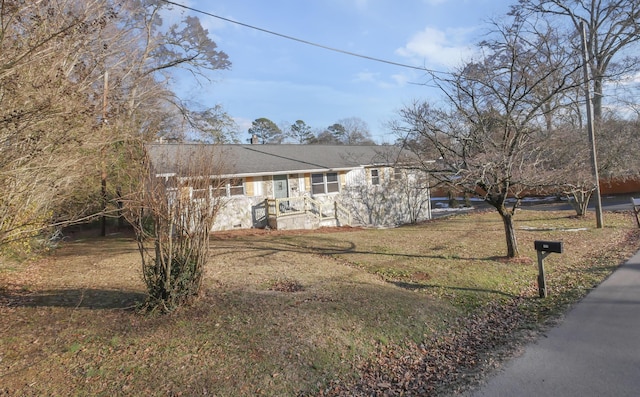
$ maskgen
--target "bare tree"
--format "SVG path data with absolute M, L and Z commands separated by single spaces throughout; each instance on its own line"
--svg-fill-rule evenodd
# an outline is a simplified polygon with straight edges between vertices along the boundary
M 348 118 L 342 119 L 328 128 L 334 135 L 340 143 L 348 145 L 366 145 L 375 144 L 371 137 L 369 127 L 365 121 L 357 117 L 352 117 Z
M 330 130 L 326 129 L 324 130 L 320 130 L 316 131 L 315 135 L 309 142 L 310 144 L 333 145 L 341 143 L 333 133 Z
M 469 63 L 449 77 L 434 77 L 436 84 L 444 94 L 446 107 L 439 108 L 427 103 L 416 102 L 400 111 L 401 121 L 395 125 L 395 130 L 407 144 L 429 145 L 427 152 L 437 151 L 439 160 L 427 168 L 433 177 L 466 193 L 477 195 L 497 210 L 503 220 L 508 257 L 515 257 L 519 255 L 513 220 L 520 198 L 546 183 L 540 170 L 543 166 L 540 136 L 546 125 L 544 115 L 552 98 L 566 89 L 570 79 L 557 79 L 549 77 L 568 59 L 559 59 L 557 64 L 540 65 L 539 54 L 546 44 L 545 37 L 535 29 L 524 29 L 529 26 L 525 21 L 516 18 L 509 26 L 496 26 L 499 39 L 481 44 L 485 54 L 479 61 Z M 425 148 L 413 146 L 413 150 L 419 155 L 425 153 Z M 508 206 L 508 198 L 515 198 L 515 204 Z
M 625 57 L 625 51 L 634 47 L 640 39 L 640 1 L 636 0 L 519 0 L 518 4 L 512 7 L 512 14 L 524 16 L 530 12 L 542 14 L 560 22 L 555 24 L 558 29 L 562 26 L 562 21 L 568 22 L 566 35 L 573 38 L 573 48 L 577 54 L 580 47 L 579 40 L 580 24 L 584 23 L 587 28 L 587 50 L 589 54 L 589 65 L 594 83 L 594 94 L 593 103 L 595 120 L 600 120 L 603 114 L 602 109 L 603 90 L 605 82 L 617 76 L 626 75 L 637 71 L 638 59 L 634 52 L 627 52 Z
M 204 112 L 191 111 L 175 95 L 169 86 L 172 80 L 171 72 L 179 68 L 187 71 L 201 81 L 211 82 L 209 75 L 212 71 L 228 69 L 230 65 L 227 54 L 218 50 L 216 43 L 211 40 L 197 17 L 185 16 L 178 22 L 165 27 L 161 15 L 163 8 L 170 7 L 167 3 L 148 0 L 139 1 L 129 0 L 119 4 L 118 13 L 121 17 L 117 24 L 100 36 L 99 41 L 105 49 L 103 71 L 112 77 L 104 113 L 107 119 L 117 120 L 120 125 L 112 130 L 121 132 L 120 141 L 140 137 L 146 141 L 151 141 L 159 137 L 183 140 L 189 130 L 195 128 L 210 135 L 213 127 L 219 127 L 226 122 L 217 117 L 225 114 L 214 108 Z M 108 167 L 102 166 L 102 186 L 106 185 L 107 175 L 118 176 L 117 167 L 121 162 L 111 162 Z M 105 153 L 111 152 L 116 158 L 122 157 L 118 150 L 121 146 L 107 142 L 100 152 L 104 162 Z M 111 184 L 111 192 L 118 183 L 115 179 Z
M 586 28 L 586 43 L 587 61 L 594 88 L 594 95 L 592 99 L 596 130 L 597 157 L 609 165 L 598 166 L 598 172 L 606 172 L 610 175 L 617 170 L 623 172 L 622 177 L 628 177 L 629 173 L 622 168 L 610 166 L 616 159 L 604 157 L 617 153 L 624 152 L 623 146 L 617 145 L 618 139 L 607 134 L 603 100 L 607 83 L 623 82 L 636 74 L 638 70 L 637 44 L 640 39 L 640 26 L 637 21 L 640 16 L 640 0 L 519 0 L 517 5 L 512 6 L 510 14 L 520 18 L 525 18 L 536 15 L 542 17 L 553 25 L 556 37 L 565 37 L 567 46 L 555 48 L 555 53 L 575 53 L 574 58 L 582 60 L 582 23 Z M 581 146 L 576 146 L 571 156 L 576 160 L 564 164 L 564 168 L 555 168 L 556 181 L 560 191 L 570 199 L 579 216 L 585 215 L 589 200 L 596 187 L 595 181 L 586 174 L 585 169 L 590 167 L 585 161 L 591 154 L 585 153 Z M 565 100 L 564 112 L 557 114 L 547 113 L 547 120 L 560 125 L 556 131 L 568 141 L 583 145 L 591 145 L 578 135 L 585 134 L 582 127 L 584 123 L 582 94 L 575 96 L 575 92 L 571 92 L 573 99 L 558 96 L 557 100 Z M 609 84 L 607 94 L 619 95 L 613 88 L 613 84 Z M 616 98 L 619 102 L 624 103 L 624 98 Z
M 401 199 L 399 203 L 407 213 L 409 223 L 414 224 L 430 215 L 430 188 L 428 175 L 421 170 L 398 170 L 395 172 L 401 172 L 402 176 L 390 183 L 397 192 Z
M 6 1 L 0 4 L 0 50 L 3 54 L 0 67 L 0 244 L 36 234 L 63 212 L 82 213 L 78 209 L 69 211 L 67 202 L 86 173 L 83 157 L 95 153 L 95 103 L 91 98 L 95 76 L 95 65 L 92 56 L 91 41 L 114 17 L 113 10 L 98 0 L 79 3 L 71 0 L 43 0 L 34 2 Z
M 545 135 L 545 144 L 541 149 L 541 157 L 544 162 L 544 167 L 539 168 L 538 172 L 547 185 L 541 192 L 548 194 L 556 194 L 566 197 L 576 212 L 576 216 L 585 216 L 587 212 L 587 207 L 590 199 L 595 190 L 595 185 L 591 168 L 588 139 L 582 128 L 567 123 L 563 126 L 556 126 L 551 133 Z
M 149 141 L 161 136 L 182 136 L 184 130 L 185 108 L 169 87 L 172 68 L 182 67 L 207 80 L 206 72 L 229 68 L 228 56 L 218 50 L 196 18 L 190 17 L 165 29 L 160 18 L 161 2 L 129 0 L 114 3 L 107 0 L 40 0 L 28 2 L 9 0 L 0 3 L 0 114 L 0 243 L 35 234 L 52 224 L 65 224 L 89 219 L 107 211 L 115 211 L 116 205 L 104 206 L 104 198 L 117 202 L 119 177 L 132 159 L 124 148 L 131 142 L 141 139 Z M 105 190 L 101 193 L 100 174 Z M 113 183 L 106 185 L 107 174 Z
M 209 237 L 216 215 L 224 202 L 226 182 L 220 177 L 223 168 L 219 156 L 213 155 L 213 145 L 188 145 L 175 147 L 167 152 L 157 147 L 146 147 L 144 159 L 138 166 L 146 176 L 144 185 L 135 184 L 126 199 L 126 214 L 136 232 L 144 279 L 148 292 L 147 309 L 169 312 L 180 306 L 187 304 L 197 297 L 201 288 L 205 265 L 208 259 Z M 174 173 L 160 172 L 158 167 L 165 167 L 168 162 Z

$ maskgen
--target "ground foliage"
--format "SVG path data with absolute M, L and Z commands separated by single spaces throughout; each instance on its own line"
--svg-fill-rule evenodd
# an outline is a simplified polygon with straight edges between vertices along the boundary
M 552 322 L 571 304 L 581 298 L 638 248 L 639 232 L 630 214 L 606 213 L 607 228 L 592 229 L 593 218 L 577 219 L 562 213 L 519 213 L 521 239 L 528 248 L 534 239 L 563 239 L 567 252 L 547 258 L 550 299 L 537 299 L 532 251 L 515 261 L 491 255 L 500 251 L 501 222 L 493 213 L 466 215 L 405 228 L 385 230 L 338 229 L 309 232 L 252 231 L 214 235 L 212 255 L 205 274 L 203 297 L 192 305 L 165 316 L 142 314 L 133 309 L 146 298 L 135 242 L 126 236 L 103 239 L 71 238 L 49 257 L 23 264 L 3 260 L 0 266 L 0 395 L 13 395 L 287 395 L 348 396 L 453 395 L 469 389 Z
M 421 343 L 401 346 L 380 346 L 377 356 L 360 367 L 361 378 L 355 384 L 343 384 L 338 381 L 319 393 L 320 396 L 361 396 L 436 395 L 464 390 L 477 381 L 484 371 L 496 368 L 502 358 L 516 346 L 513 333 L 522 331 L 524 326 L 530 323 L 531 317 L 520 306 L 521 299 L 514 299 L 506 303 L 488 305 L 473 315 L 456 319 L 447 331 L 438 333 Z
M 409 396 L 454 395 L 464 392 L 477 385 L 488 374 L 499 368 L 502 362 L 521 351 L 523 344 L 530 341 L 559 320 L 559 315 L 570 305 L 581 299 L 593 287 L 614 268 L 612 264 L 629 255 L 640 239 L 640 230 L 630 230 L 594 252 L 592 272 L 594 273 L 593 284 L 585 289 L 582 284 L 588 281 L 570 274 L 564 274 L 562 283 L 555 283 L 557 299 L 542 300 L 520 296 L 490 303 L 468 315 L 453 319 L 444 331 L 438 332 L 419 344 L 409 342 L 401 345 L 380 346 L 376 355 L 358 368 L 361 377 L 353 383 L 334 382 L 317 396 Z M 529 258 L 504 259 L 507 263 L 530 262 Z

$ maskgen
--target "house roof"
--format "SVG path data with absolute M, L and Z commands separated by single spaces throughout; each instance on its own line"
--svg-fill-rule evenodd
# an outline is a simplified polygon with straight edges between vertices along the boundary
M 250 176 L 316 172 L 329 172 L 354 169 L 369 166 L 394 165 L 406 162 L 413 155 L 409 152 L 395 146 L 381 145 L 367 145 L 363 146 L 349 145 L 299 145 L 295 144 L 233 145 L 183 144 L 164 143 L 147 145 L 148 152 L 156 174 L 182 174 L 189 162 L 200 156 L 204 156 L 217 162 L 220 173 L 225 176 Z

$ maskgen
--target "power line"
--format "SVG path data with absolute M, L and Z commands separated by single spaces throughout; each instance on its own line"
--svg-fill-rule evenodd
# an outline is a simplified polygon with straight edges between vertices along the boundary
M 411 69 L 418 70 L 431 73 L 448 74 L 447 72 L 438 71 L 431 69 L 396 62 L 347 51 L 298 38 L 244 23 L 230 19 L 204 11 L 168 0 L 160 0 L 166 3 L 198 13 L 222 20 L 231 23 L 266 33 L 297 42 L 331 51 L 365 59 L 373 61 Z

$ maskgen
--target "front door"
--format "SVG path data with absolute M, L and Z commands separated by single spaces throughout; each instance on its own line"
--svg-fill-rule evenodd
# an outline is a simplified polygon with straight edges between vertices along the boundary
M 274 198 L 278 199 L 283 198 L 288 198 L 288 179 L 287 175 L 273 175 L 274 189 Z
M 281 199 L 289 197 L 288 192 L 288 175 L 273 175 L 274 191 L 274 199 Z M 279 210 L 282 212 L 287 211 L 289 202 L 285 201 L 281 201 L 279 204 Z
M 287 175 L 273 175 L 273 197 L 277 199 L 281 199 L 289 197 L 289 184 Z M 278 208 L 281 212 L 286 212 L 289 208 L 289 201 L 280 201 L 278 204 Z

